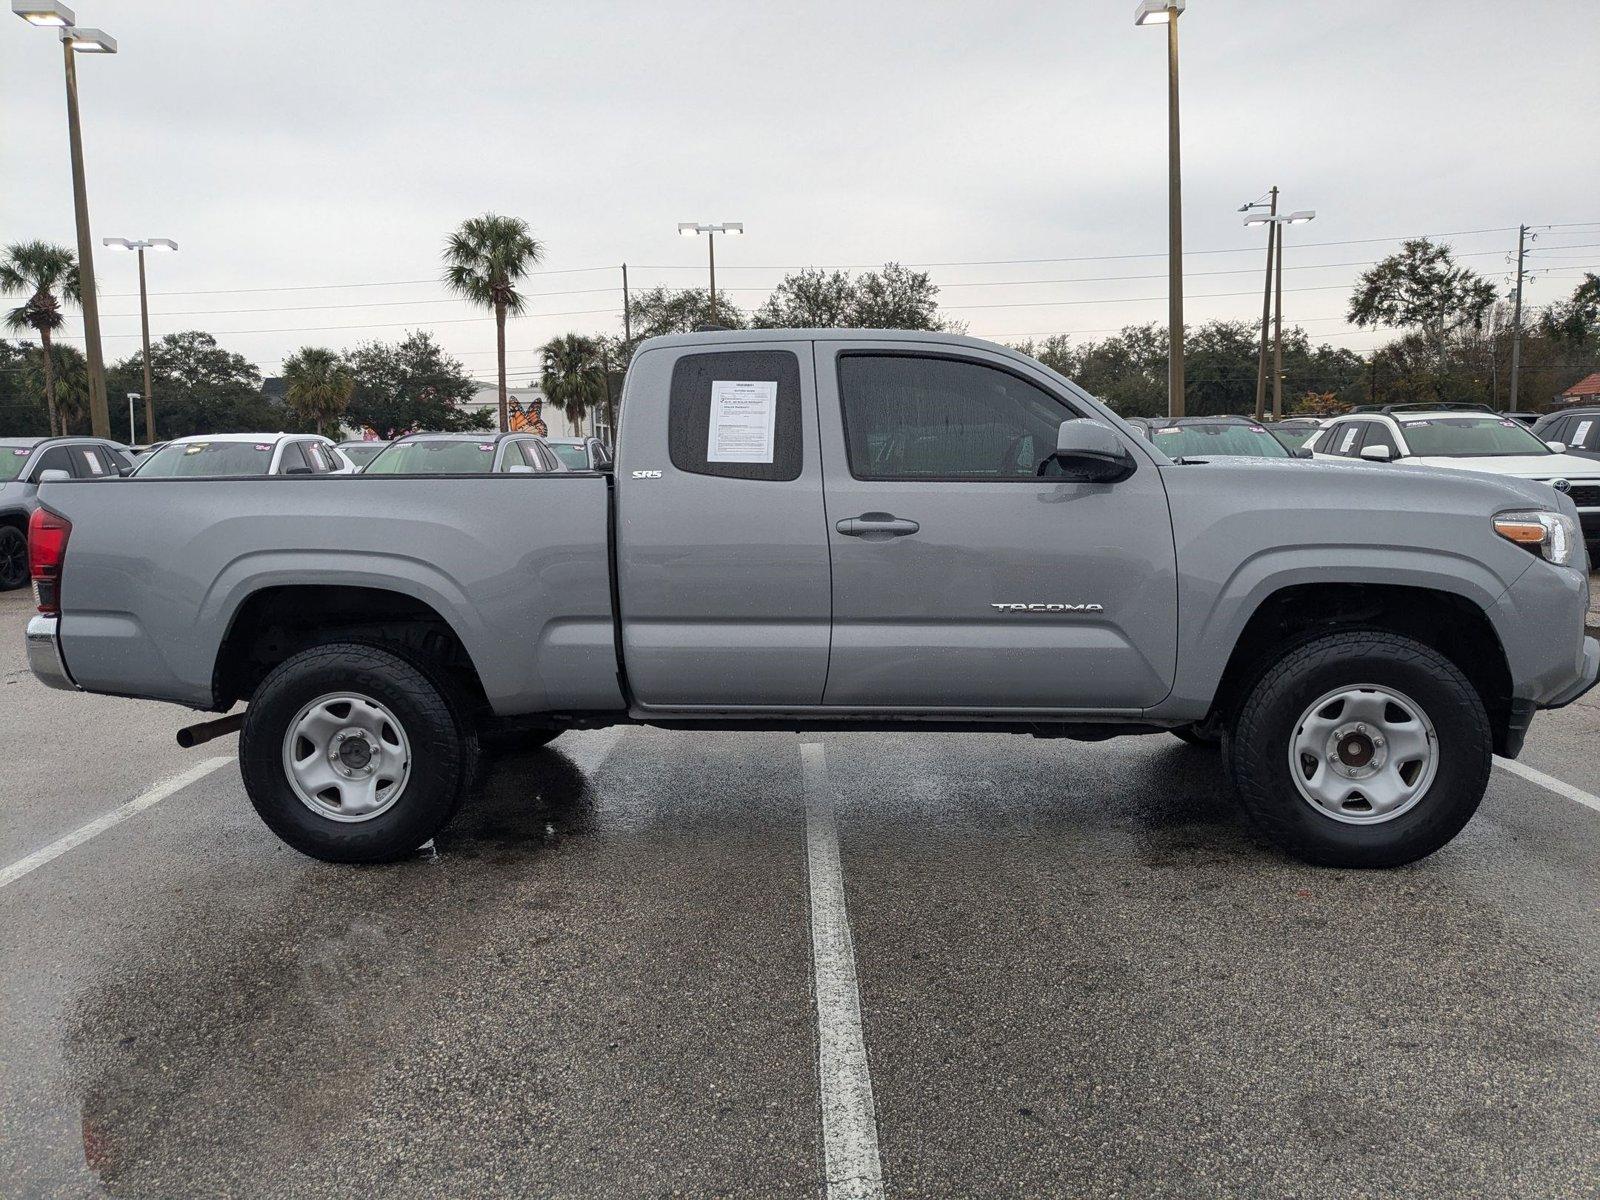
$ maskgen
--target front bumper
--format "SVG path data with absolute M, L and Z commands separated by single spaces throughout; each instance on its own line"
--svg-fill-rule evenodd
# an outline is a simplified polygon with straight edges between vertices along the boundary
M 1568 688 L 1539 706 L 1543 708 L 1559 708 L 1568 705 L 1593 688 L 1600 677 L 1600 641 L 1593 637 L 1585 637 L 1583 641 L 1582 664 L 1579 678 Z
M 33 617 L 28 624 L 25 635 L 28 663 L 33 674 L 48 687 L 64 690 L 79 690 L 67 671 L 61 652 L 58 634 L 59 618 L 40 614 Z

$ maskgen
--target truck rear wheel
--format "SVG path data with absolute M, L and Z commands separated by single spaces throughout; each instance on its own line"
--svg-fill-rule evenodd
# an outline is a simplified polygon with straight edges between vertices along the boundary
M 1244 807 L 1268 838 L 1293 856 L 1314 864 L 1345 867 L 1393 867 L 1422 858 L 1448 843 L 1474 814 L 1485 792 L 1492 764 L 1492 730 L 1480 696 L 1454 663 L 1419 642 L 1379 630 L 1337 633 L 1295 648 L 1258 680 L 1235 721 L 1225 748 L 1226 760 Z
M 453 816 L 469 786 L 479 758 L 475 729 L 454 697 L 421 666 L 387 650 L 359 644 L 335 644 L 306 649 L 277 666 L 257 688 L 245 717 L 240 746 L 241 772 L 252 804 L 272 831 L 300 852 L 326 861 L 348 863 L 391 861 L 406 856 L 433 837 Z

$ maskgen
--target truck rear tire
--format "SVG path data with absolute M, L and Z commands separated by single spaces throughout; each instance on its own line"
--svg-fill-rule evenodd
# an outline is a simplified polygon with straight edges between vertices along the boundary
M 359 643 L 316 646 L 292 656 L 269 673 L 255 692 L 244 719 L 239 755 L 245 787 L 255 809 L 272 831 L 298 851 L 325 861 L 344 863 L 383 862 L 404 858 L 436 835 L 453 816 L 469 788 L 480 758 L 475 729 L 461 702 L 424 666 L 385 649 Z
M 1492 769 L 1492 729 L 1480 696 L 1455 664 L 1420 642 L 1384 631 L 1337 632 L 1293 649 L 1258 680 L 1239 713 L 1225 745 L 1225 760 L 1245 809 L 1265 835 L 1285 852 L 1312 864 L 1342 867 L 1395 867 L 1425 857 L 1449 842 L 1476 812 Z

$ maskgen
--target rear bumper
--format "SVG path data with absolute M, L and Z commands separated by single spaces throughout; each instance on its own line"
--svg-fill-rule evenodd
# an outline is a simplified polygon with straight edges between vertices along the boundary
M 29 622 L 25 633 L 28 663 L 33 675 L 47 686 L 63 690 L 79 690 L 67 671 L 61 652 L 58 634 L 59 617 L 36 615 Z

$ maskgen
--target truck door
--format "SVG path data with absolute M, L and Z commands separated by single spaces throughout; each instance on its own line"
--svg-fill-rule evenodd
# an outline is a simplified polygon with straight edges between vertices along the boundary
M 1115 484 L 1074 483 L 1037 475 L 1065 419 L 1095 415 L 1071 391 L 1026 361 L 984 351 L 904 341 L 817 341 L 818 413 L 824 449 L 826 516 L 832 563 L 833 637 L 824 705 L 955 710 L 1141 709 L 1163 699 L 1173 682 L 1176 650 L 1176 578 L 1172 527 L 1164 485 L 1150 455 L 1127 439 L 1139 464 L 1133 475 Z
M 830 628 L 829 566 L 810 341 L 766 341 L 759 347 L 661 347 L 638 355 L 629 369 L 616 467 L 618 587 L 624 661 L 636 704 L 649 710 L 813 706 L 820 703 L 826 674 Z

